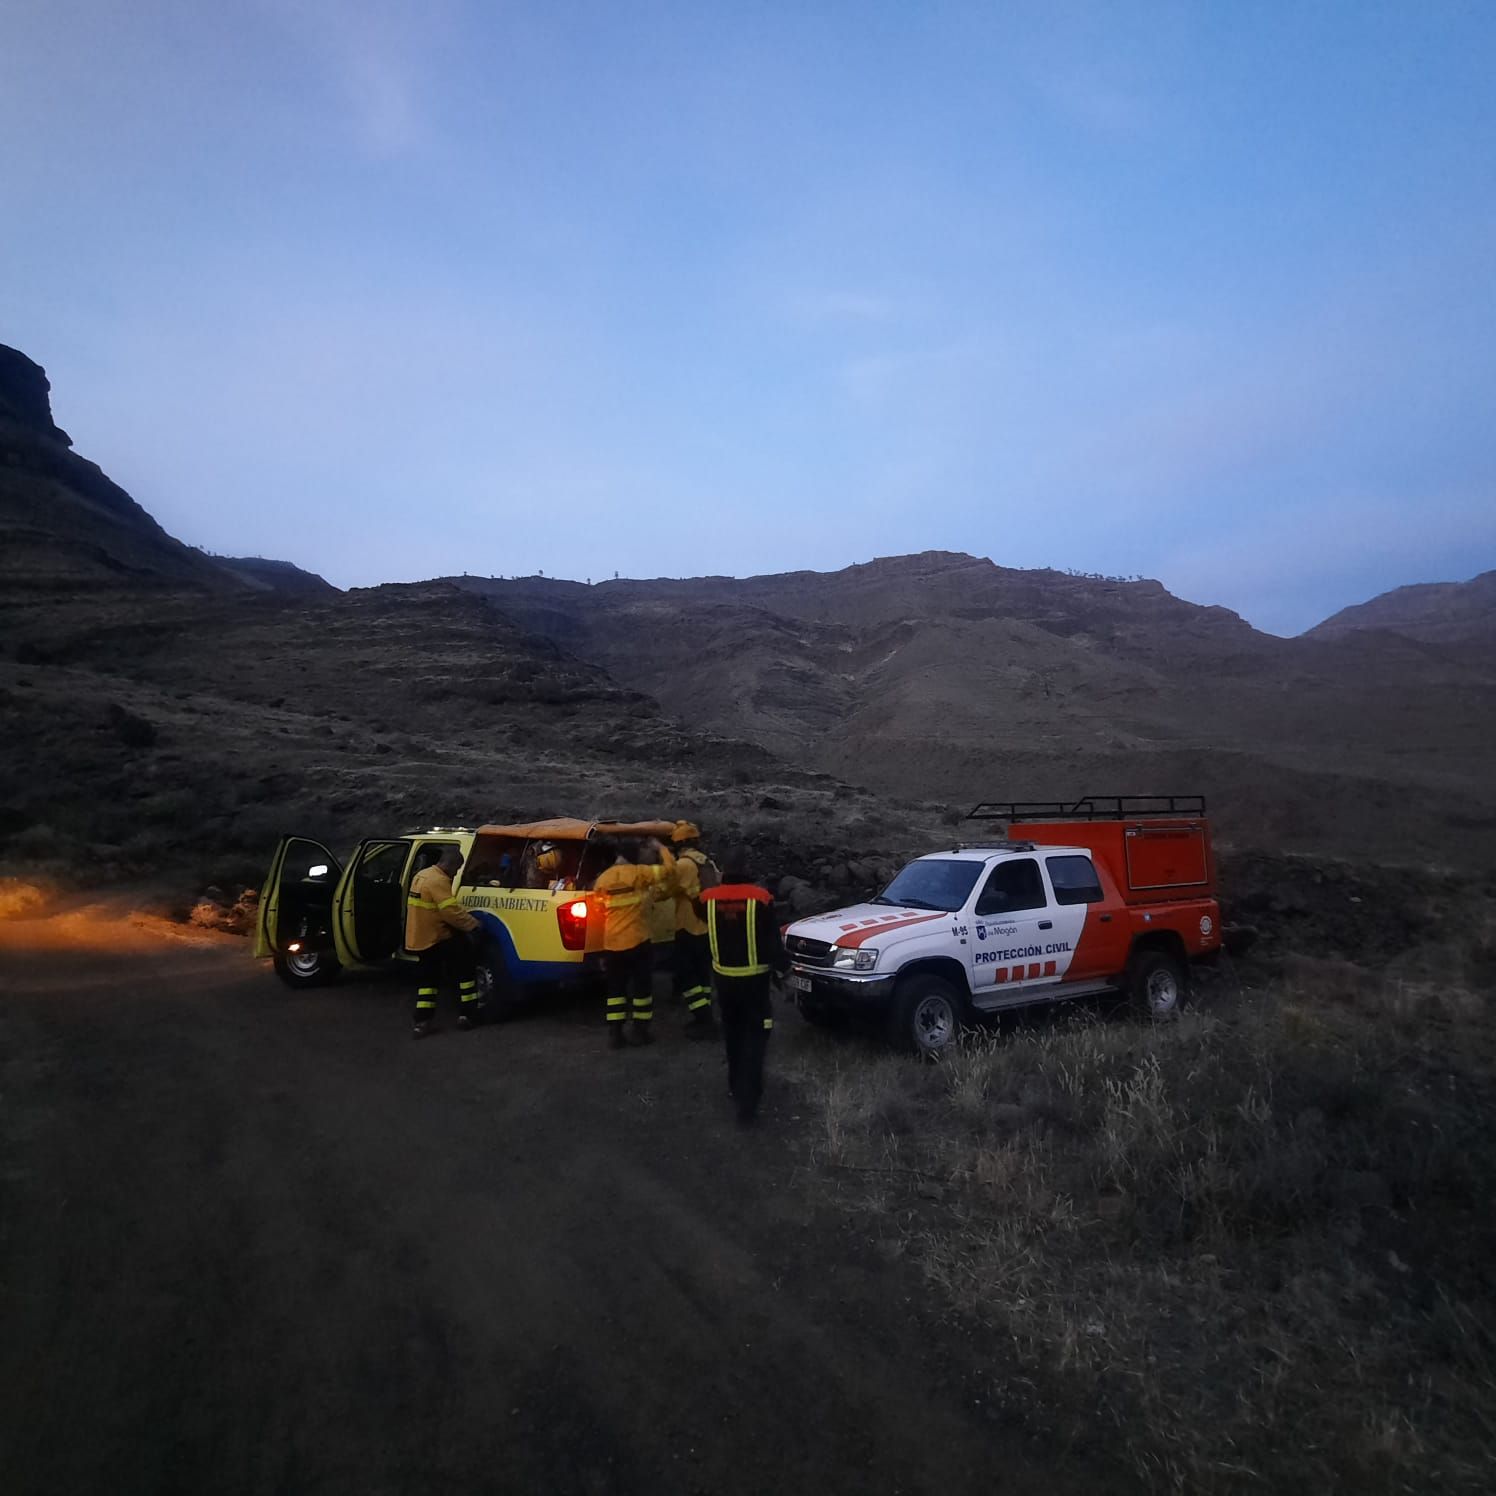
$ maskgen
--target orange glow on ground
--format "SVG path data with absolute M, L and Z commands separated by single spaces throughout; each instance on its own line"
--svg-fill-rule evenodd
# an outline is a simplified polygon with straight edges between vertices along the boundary
M 31 912 L 37 904 L 28 901 L 28 912 L 16 917 L 0 918 L 0 952 L 91 951 L 102 953 L 136 954 L 168 948 L 246 948 L 242 938 L 178 923 L 139 909 L 128 895 L 77 894 L 64 896 L 47 896 L 41 907 L 53 911 L 40 915 Z

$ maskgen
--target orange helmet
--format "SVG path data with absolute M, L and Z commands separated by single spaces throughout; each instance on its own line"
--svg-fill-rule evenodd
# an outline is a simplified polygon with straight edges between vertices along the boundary
M 675 823 L 671 835 L 671 842 L 677 844 L 698 839 L 701 834 L 699 827 L 690 821 L 680 820 Z

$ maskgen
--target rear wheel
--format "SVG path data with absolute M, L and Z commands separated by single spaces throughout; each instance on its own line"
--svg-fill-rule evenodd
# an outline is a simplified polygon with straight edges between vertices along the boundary
M 891 1018 L 890 1036 L 896 1045 L 929 1058 L 935 1058 L 954 1045 L 966 1018 L 967 1005 L 963 997 L 951 983 L 935 975 L 916 975 L 900 982 L 896 989 Z
M 476 990 L 487 1020 L 491 1022 L 501 1020 L 509 1016 L 520 1006 L 522 990 L 513 983 L 501 958 L 489 951 L 478 957 L 475 970 Z
M 278 977 L 291 988 L 298 989 L 327 985 L 337 980 L 343 967 L 332 951 L 301 950 L 296 952 L 276 953 L 273 958 L 273 966 Z
M 1183 962 L 1175 955 L 1162 949 L 1145 949 L 1134 956 L 1129 977 L 1129 992 L 1134 1008 L 1140 1016 L 1155 1020 L 1164 1020 L 1175 1016 L 1182 1004 L 1187 992 L 1186 970 Z

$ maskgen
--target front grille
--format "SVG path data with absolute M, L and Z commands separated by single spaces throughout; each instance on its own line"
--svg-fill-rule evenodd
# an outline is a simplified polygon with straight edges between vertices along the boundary
M 788 941 L 788 950 L 793 959 L 806 965 L 817 966 L 830 966 L 833 948 L 832 943 L 816 940 L 802 936 L 791 936 Z

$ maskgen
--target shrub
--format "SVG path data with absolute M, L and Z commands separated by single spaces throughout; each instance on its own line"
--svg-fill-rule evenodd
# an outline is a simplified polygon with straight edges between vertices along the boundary
M 1496 1412 L 1487 1214 L 1496 1181 L 1496 1085 L 1484 1010 L 1443 991 L 1415 994 L 1362 975 L 1331 1004 L 1280 986 L 1158 1027 L 1073 1012 L 973 1040 L 935 1067 L 879 1055 L 849 1065 L 844 1045 L 807 1043 L 794 1078 L 819 1104 L 818 1161 L 869 1185 L 852 1199 L 881 1220 L 908 1219 L 905 1247 L 957 1308 L 1010 1337 L 1033 1376 L 1050 1379 L 1043 1404 L 1056 1417 L 1101 1405 L 1120 1431 L 1131 1464 L 1151 1483 L 1192 1491 L 1241 1489 L 1483 1490 L 1496 1478 L 1489 1434 Z

